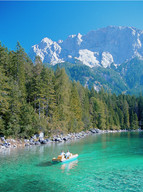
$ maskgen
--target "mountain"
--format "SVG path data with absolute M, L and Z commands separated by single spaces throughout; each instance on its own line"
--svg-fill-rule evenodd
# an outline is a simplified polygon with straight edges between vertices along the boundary
M 91 31 L 84 35 L 82 35 L 79 33 L 76 35 L 71 35 L 65 40 L 53 41 L 47 37 L 41 40 L 40 44 L 33 45 L 31 49 L 29 55 L 33 61 L 37 54 L 41 58 L 44 63 L 49 63 L 53 65 L 64 62 L 77 63 L 81 63 L 90 67 L 91 68 L 99 66 L 106 68 L 111 66 L 111 64 L 118 66 L 123 63 L 137 57 L 141 59 L 143 58 L 143 31 L 140 30 L 133 27 L 124 27 L 108 26 L 108 27 L 96 30 L 97 31 Z
M 89 88 L 90 90 L 93 86 L 97 92 L 103 87 L 106 91 L 118 94 L 122 93 L 126 93 L 128 89 L 128 85 L 127 87 L 125 80 L 122 77 L 119 72 L 114 70 L 110 68 L 105 68 L 101 67 L 95 68 L 91 68 L 85 65 L 79 64 L 75 64 L 64 62 L 66 63 L 61 63 L 57 65 L 51 66 L 50 64 L 49 67 L 50 67 L 54 70 L 56 70 L 58 68 L 56 67 L 65 68 L 66 72 L 71 80 L 79 81 L 82 85 Z
M 112 64 L 110 67 L 104 68 L 100 66 L 101 67 L 95 67 L 91 68 L 88 66 L 81 64 L 74 64 L 66 62 L 60 63 L 56 65 L 49 65 L 48 63 L 48 67 L 50 67 L 54 70 L 56 70 L 58 66 L 59 67 L 61 68 L 65 68 L 66 72 L 71 80 L 79 81 L 83 86 L 87 86 L 90 90 L 93 86 L 97 92 L 103 87 L 106 91 L 117 94 L 117 95 L 122 93 L 125 94 L 138 95 L 143 92 L 143 61 L 136 57 L 122 64 L 117 68 Z
M 109 92 L 119 94 L 123 93 L 128 94 L 133 94 L 138 95 L 143 92 L 143 31 L 132 27 L 120 27 L 111 26 L 90 32 L 85 35 L 78 34 L 69 36 L 66 40 L 62 41 L 54 42 L 48 38 L 44 38 L 39 44 L 32 46 L 29 54 L 32 60 L 34 60 L 36 55 L 40 56 L 43 62 L 44 63 L 55 70 L 57 66 L 64 67 L 71 80 L 80 81 L 81 84 L 90 88 L 94 87 L 95 90 L 99 91 L 102 86 L 103 88 Z

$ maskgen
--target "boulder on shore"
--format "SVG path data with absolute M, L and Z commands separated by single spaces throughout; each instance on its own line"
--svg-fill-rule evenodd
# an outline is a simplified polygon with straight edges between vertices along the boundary
M 25 146 L 30 146 L 30 144 L 29 143 L 25 143 Z
M 39 143 L 43 144 L 47 144 L 47 141 L 45 140 L 43 140 Z
M 37 141 L 36 140 L 35 145 L 40 145 L 40 143 L 41 142 Z
M 37 135 L 39 138 L 40 139 L 44 139 L 44 134 L 45 133 L 41 132 Z
M 30 142 L 30 145 L 35 145 L 35 143 L 34 142 Z

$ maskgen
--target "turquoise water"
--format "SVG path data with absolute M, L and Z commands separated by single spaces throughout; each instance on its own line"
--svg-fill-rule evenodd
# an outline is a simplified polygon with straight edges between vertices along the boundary
M 105 134 L 94 136 L 89 136 L 83 139 L 70 143 L 53 144 L 41 146 L 36 146 L 15 151 L 3 154 L 0 154 L 0 192 L 59 192 L 73 192 L 77 191 L 81 192 L 90 191 L 88 192 L 99 191 L 103 192 L 106 191 L 143 191 L 143 133 L 114 133 L 112 134 Z M 66 151 L 68 149 L 74 153 L 78 153 L 79 155 L 78 159 L 68 163 L 64 163 L 52 164 L 51 161 L 52 157 L 56 156 L 62 149 Z

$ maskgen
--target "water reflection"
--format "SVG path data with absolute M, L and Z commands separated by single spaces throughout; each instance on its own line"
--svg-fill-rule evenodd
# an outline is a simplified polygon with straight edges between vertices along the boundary
M 67 163 L 62 163 L 61 168 L 62 172 L 67 172 L 71 169 L 75 168 L 78 164 L 78 160 L 74 160 L 74 161 Z

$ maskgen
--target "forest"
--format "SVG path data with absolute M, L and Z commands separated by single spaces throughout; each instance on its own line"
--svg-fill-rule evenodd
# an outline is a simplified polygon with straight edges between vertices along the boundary
M 113 129 L 111 130 L 124 129 L 137 129 L 142 126 L 143 120 L 143 97 L 140 93 L 140 96 L 136 97 L 132 95 L 116 95 L 106 91 L 102 88 L 98 93 L 92 87 L 89 91 L 88 87 L 84 87 L 78 82 L 70 80 L 66 73 L 64 68 L 57 67 L 56 72 L 44 65 L 38 56 L 35 58 L 35 62 L 32 61 L 18 42 L 15 50 L 10 50 L 1 44 L 0 45 L 0 134 L 8 137 L 10 136 L 16 138 L 28 138 L 41 131 L 45 132 L 45 134 L 50 135 L 60 133 L 78 132 L 83 130 L 85 131 L 95 127 L 103 130 Z

